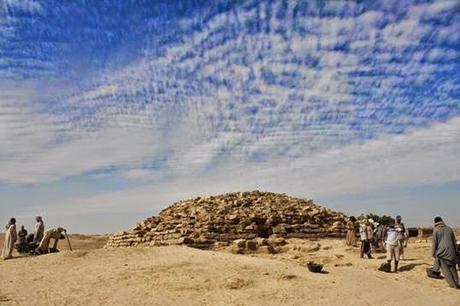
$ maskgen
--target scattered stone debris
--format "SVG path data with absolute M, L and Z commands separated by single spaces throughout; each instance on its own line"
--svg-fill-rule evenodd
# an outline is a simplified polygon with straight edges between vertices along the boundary
M 180 201 L 161 211 L 159 215 L 151 217 L 137 224 L 134 229 L 116 234 L 110 237 L 105 248 L 174 245 L 185 245 L 202 249 L 215 249 L 229 247 L 233 253 L 242 253 L 253 252 L 271 254 L 276 253 L 286 242 L 287 238 L 298 238 L 311 239 L 329 237 L 337 238 L 344 237 L 346 230 L 346 215 L 314 204 L 312 200 L 300 199 L 281 194 L 256 191 L 250 192 L 239 192 Z

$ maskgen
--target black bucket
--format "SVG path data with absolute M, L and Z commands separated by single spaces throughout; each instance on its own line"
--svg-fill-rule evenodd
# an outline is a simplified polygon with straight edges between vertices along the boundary
M 307 267 L 310 272 L 317 273 L 321 273 L 323 268 L 323 265 L 314 263 L 313 262 L 309 262 L 308 264 L 307 262 Z

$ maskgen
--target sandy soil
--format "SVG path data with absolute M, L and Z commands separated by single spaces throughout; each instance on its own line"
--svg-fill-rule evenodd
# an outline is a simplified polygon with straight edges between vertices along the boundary
M 0 305 L 229 305 L 451 305 L 460 305 L 460 290 L 449 289 L 445 281 L 425 278 L 425 268 L 431 264 L 429 242 L 411 243 L 406 251 L 406 258 L 401 267 L 403 271 L 396 274 L 388 274 L 375 270 L 383 260 L 383 254 L 375 254 L 376 260 L 359 259 L 357 249 L 346 248 L 342 241 L 334 240 L 309 241 L 293 240 L 284 248 L 285 253 L 274 255 L 235 255 L 224 252 L 202 251 L 185 247 L 167 247 L 144 249 L 125 249 L 109 250 L 101 249 L 105 237 L 72 236 L 72 242 L 75 250 L 36 257 L 25 257 L 0 262 Z M 310 260 L 325 263 L 326 274 L 311 274 L 303 265 Z

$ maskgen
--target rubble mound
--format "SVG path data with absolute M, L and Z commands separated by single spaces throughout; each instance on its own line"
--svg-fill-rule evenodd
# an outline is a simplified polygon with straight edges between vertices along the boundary
M 345 226 L 346 218 L 344 214 L 316 205 L 310 200 L 291 197 L 283 194 L 255 191 L 230 193 L 216 196 L 202 197 L 177 202 L 160 212 L 158 216 L 150 217 L 139 223 L 131 230 L 122 232 L 111 236 L 107 243 L 106 248 L 175 245 L 182 244 L 203 249 L 209 249 L 214 246 L 225 245 L 236 240 L 253 240 L 257 238 L 304 238 L 343 237 L 346 232 Z

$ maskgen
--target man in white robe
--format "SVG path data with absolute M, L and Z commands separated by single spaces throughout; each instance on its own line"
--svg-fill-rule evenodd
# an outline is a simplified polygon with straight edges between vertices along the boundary
M 16 224 L 15 226 L 16 221 L 15 218 L 11 218 L 9 223 L 6 225 L 6 229 L 4 245 L 2 253 L 2 259 L 7 260 L 13 258 L 12 254 L 14 249 L 15 242 L 17 241 L 17 235 Z
M 65 239 L 65 235 L 62 233 L 66 233 L 66 229 L 59 227 L 56 229 L 51 229 L 47 230 L 44 234 L 44 236 L 39 245 L 36 251 L 37 254 L 44 254 L 49 253 L 49 246 L 52 238 L 54 241 L 53 249 L 56 249 L 59 239 Z
M 36 218 L 36 222 L 33 242 L 38 244 L 39 243 L 40 243 L 43 238 L 44 234 L 44 224 L 43 220 L 41 216 L 37 216 Z

